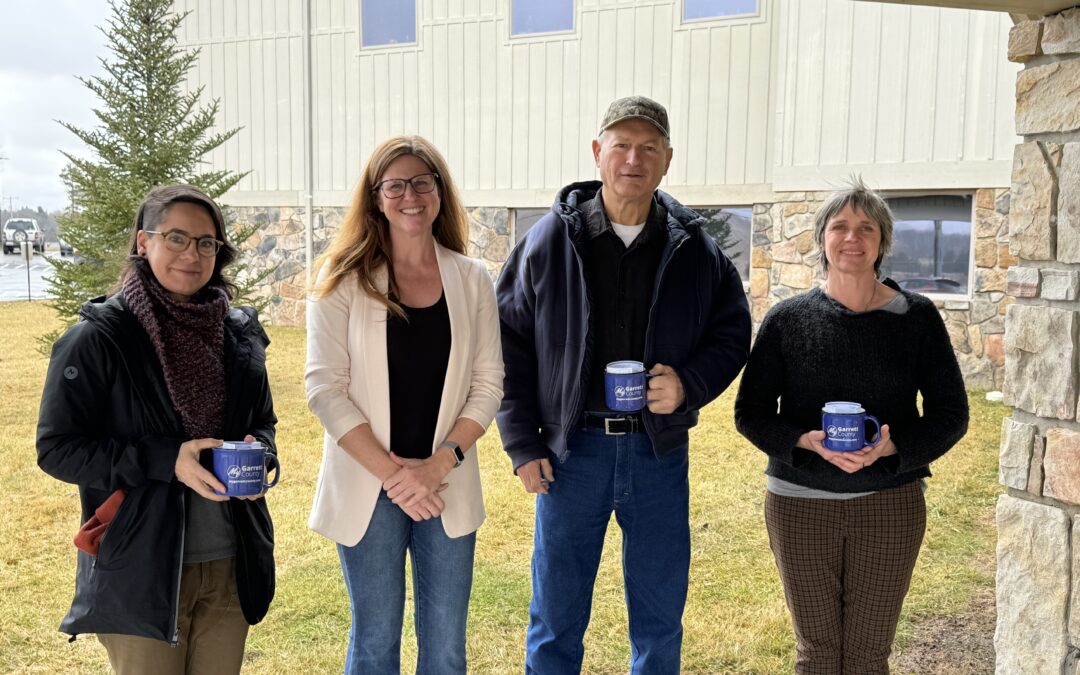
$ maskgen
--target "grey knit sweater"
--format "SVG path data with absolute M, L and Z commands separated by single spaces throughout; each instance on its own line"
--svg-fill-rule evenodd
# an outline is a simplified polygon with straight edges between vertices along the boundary
M 968 420 L 967 398 L 962 378 L 944 323 L 932 302 L 923 296 L 902 291 L 909 302 L 909 311 L 900 315 L 878 310 L 856 314 L 817 289 L 784 301 L 773 308 L 763 320 L 743 375 L 735 405 L 735 421 L 739 432 L 769 456 L 766 474 L 806 487 L 837 492 L 869 492 L 898 486 L 930 475 L 929 464 L 950 449 L 966 432 Z M 805 431 L 821 429 L 821 407 L 826 401 L 857 401 L 889 429 L 899 454 L 886 457 L 853 474 L 847 474 L 814 453 L 794 446 Z M 918 393 L 922 393 L 922 416 L 916 404 Z M 900 290 L 891 280 L 885 280 L 889 287 Z

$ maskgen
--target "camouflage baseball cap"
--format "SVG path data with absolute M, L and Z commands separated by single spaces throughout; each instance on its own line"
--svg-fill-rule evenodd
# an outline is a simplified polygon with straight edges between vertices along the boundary
M 638 118 L 650 122 L 662 132 L 665 138 L 670 138 L 670 134 L 667 111 L 662 105 L 644 96 L 629 96 L 617 100 L 611 103 L 603 119 L 600 130 L 602 132 L 614 125 L 627 119 Z

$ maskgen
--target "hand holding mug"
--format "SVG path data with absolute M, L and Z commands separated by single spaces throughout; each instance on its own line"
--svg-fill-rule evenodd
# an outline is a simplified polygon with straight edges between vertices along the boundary
M 867 445 L 861 450 L 851 454 L 860 457 L 863 466 L 869 466 L 882 457 L 890 456 L 898 453 L 895 445 L 891 440 L 891 436 L 888 423 L 880 427 L 880 432 L 878 440 L 872 445 Z
M 682 383 L 676 371 L 670 366 L 658 363 L 648 372 L 652 375 L 648 382 L 648 392 L 647 396 L 648 408 L 653 414 L 671 414 L 685 402 L 685 391 Z
M 225 492 L 225 486 L 209 471 L 202 466 L 199 461 L 200 454 L 204 450 L 220 446 L 223 441 L 205 438 L 189 440 L 180 446 L 174 469 L 174 474 L 179 481 L 204 498 L 214 501 L 227 501 L 229 497 L 219 494 Z
M 822 430 L 813 430 L 802 434 L 795 446 L 814 452 L 827 461 L 848 473 L 855 473 L 864 467 L 863 457 L 857 452 L 832 451 L 822 444 L 826 437 L 826 432 Z

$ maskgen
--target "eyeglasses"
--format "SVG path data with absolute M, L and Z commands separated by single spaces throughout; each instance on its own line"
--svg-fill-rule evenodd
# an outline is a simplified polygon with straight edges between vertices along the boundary
M 199 255 L 210 258 L 215 257 L 224 243 L 212 237 L 195 238 L 177 230 L 172 230 L 165 232 L 143 230 L 148 235 L 158 235 L 162 237 L 165 246 L 168 250 L 179 253 L 186 251 L 193 240 Z
M 439 177 L 438 173 L 424 173 L 408 179 L 387 179 L 379 182 L 373 187 L 372 191 L 381 191 L 384 197 L 391 199 L 396 199 L 404 196 L 407 186 L 411 185 L 415 194 L 424 194 L 432 192 L 436 186 L 436 182 Z

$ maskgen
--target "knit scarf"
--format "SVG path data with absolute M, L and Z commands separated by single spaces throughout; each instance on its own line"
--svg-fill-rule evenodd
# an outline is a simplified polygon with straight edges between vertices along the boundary
M 193 439 L 219 437 L 223 433 L 225 400 L 224 344 L 224 317 L 229 308 L 228 297 L 221 288 L 206 286 L 188 302 L 179 302 L 173 299 L 154 277 L 152 271 L 139 264 L 123 283 L 123 295 L 129 307 L 148 335 L 162 366 L 167 389 L 173 404 L 180 414 L 186 433 Z

